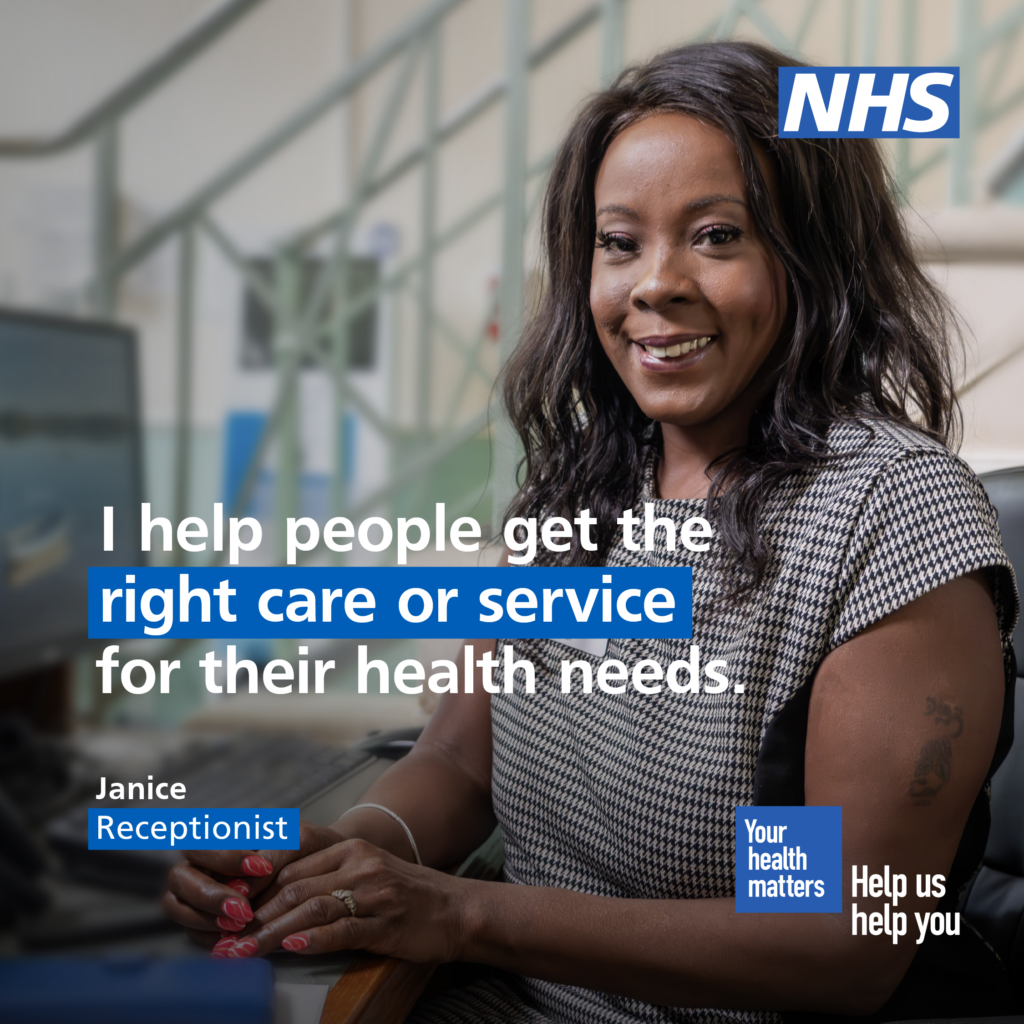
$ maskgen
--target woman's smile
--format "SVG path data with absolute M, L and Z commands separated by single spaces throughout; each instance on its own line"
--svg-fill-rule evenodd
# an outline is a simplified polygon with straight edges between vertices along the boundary
M 707 347 L 715 342 L 717 335 L 712 334 L 689 335 L 653 336 L 637 340 L 634 344 L 637 358 L 645 370 L 659 373 L 674 372 L 697 363 Z

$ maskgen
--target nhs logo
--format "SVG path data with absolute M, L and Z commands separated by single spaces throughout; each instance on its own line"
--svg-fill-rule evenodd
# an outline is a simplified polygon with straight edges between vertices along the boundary
M 779 67 L 779 138 L 959 138 L 959 67 L 839 67 L 823 68 Z

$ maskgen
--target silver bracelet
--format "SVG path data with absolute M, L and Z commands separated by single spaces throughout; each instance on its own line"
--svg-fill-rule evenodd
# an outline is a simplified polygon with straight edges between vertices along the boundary
M 373 803 L 365 803 L 356 805 L 351 808 L 340 816 L 339 821 L 348 814 L 360 809 L 375 809 L 383 812 L 389 816 L 401 826 L 405 833 L 414 854 L 417 864 L 422 866 L 423 864 L 416 842 L 411 831 L 404 821 L 396 813 L 385 806 Z

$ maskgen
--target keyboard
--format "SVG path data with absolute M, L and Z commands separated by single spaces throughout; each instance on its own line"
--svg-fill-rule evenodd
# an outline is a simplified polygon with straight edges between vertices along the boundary
M 370 750 L 333 746 L 297 736 L 257 735 L 250 734 L 209 742 L 165 762 L 153 775 L 154 782 L 184 782 L 187 796 L 182 801 L 98 800 L 94 798 L 52 820 L 46 828 L 46 838 L 69 872 L 78 879 L 98 885 L 145 893 L 160 892 L 168 869 L 180 856 L 174 851 L 88 851 L 88 810 L 92 807 L 303 807 L 376 760 Z M 108 778 L 106 784 L 134 781 Z

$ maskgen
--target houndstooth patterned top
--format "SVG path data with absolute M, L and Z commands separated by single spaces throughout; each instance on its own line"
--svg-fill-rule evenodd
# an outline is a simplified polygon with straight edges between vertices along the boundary
M 1018 604 L 1012 569 L 1001 547 L 995 512 L 973 471 L 944 447 L 907 428 L 876 421 L 839 423 L 829 434 L 830 448 L 843 458 L 792 478 L 770 493 L 761 526 L 775 557 L 768 579 L 742 607 L 731 607 L 720 599 L 723 581 L 713 545 L 708 553 L 666 550 L 664 530 L 656 531 L 657 549 L 634 552 L 617 543 L 607 566 L 694 566 L 693 635 L 702 662 L 725 659 L 730 684 L 743 683 L 743 692 L 679 694 L 666 689 L 657 695 L 560 692 L 561 658 L 600 660 L 552 640 L 515 641 L 515 658 L 531 658 L 537 670 L 536 694 L 500 694 L 492 697 L 494 807 L 506 841 L 506 881 L 622 898 L 693 899 L 734 895 L 734 807 L 756 803 L 755 778 L 762 742 L 775 714 L 809 682 L 826 654 L 874 622 L 941 584 L 976 569 L 989 568 L 1008 673 Z M 774 1021 L 778 1014 L 674 1008 L 528 978 L 484 981 L 448 999 L 445 1021 L 521 1020 L 629 1024 L 640 1021 Z M 633 665 L 644 657 L 667 663 L 690 656 L 690 639 L 612 640 L 605 656 Z M 654 500 L 656 516 L 681 521 L 704 512 L 704 502 L 656 499 L 651 468 L 643 500 Z

